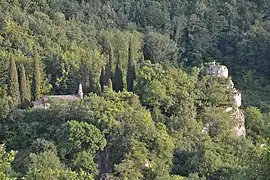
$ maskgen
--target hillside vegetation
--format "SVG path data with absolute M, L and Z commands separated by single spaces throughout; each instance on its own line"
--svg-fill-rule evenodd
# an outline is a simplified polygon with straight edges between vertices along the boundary
M 240 180 L 269 179 L 270 95 L 270 75 L 268 71 L 270 64 L 270 1 L 258 0 L 94 0 L 12 0 L 8 1 L 0 0 L 0 179 L 137 179 L 178 180 L 207 179 L 211 180 L 226 179 Z M 246 137 L 238 137 L 232 130 L 235 125 L 231 114 L 225 111 L 225 107 L 234 107 L 232 88 L 228 88 L 231 78 L 242 94 L 243 100 L 242 108 L 246 118 Z M 33 101 L 38 100 L 45 95 L 60 95 L 77 94 L 79 83 L 83 83 L 84 99 L 75 102 L 61 101 L 53 101 L 48 109 L 33 109 Z M 205 64 L 214 61 L 227 66 L 231 77 L 227 79 L 199 75 L 200 70 Z M 206 124 L 210 124 L 208 132 L 203 131 Z

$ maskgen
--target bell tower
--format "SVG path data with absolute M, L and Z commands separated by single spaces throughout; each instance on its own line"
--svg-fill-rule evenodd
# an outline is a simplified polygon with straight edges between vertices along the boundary
M 80 99 L 83 99 L 83 93 L 82 84 L 80 82 L 78 92 L 78 97 L 79 95 Z

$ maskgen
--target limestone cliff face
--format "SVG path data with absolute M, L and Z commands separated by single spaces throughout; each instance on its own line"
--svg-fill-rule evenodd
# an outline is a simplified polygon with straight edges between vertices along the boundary
M 232 117 L 235 123 L 234 129 L 234 133 L 238 136 L 245 136 L 246 134 L 245 123 L 245 119 L 243 111 L 238 108 L 236 108 L 232 115 Z
M 240 108 L 242 104 L 241 93 L 237 90 L 234 88 L 234 84 L 231 80 L 227 87 L 233 89 L 234 93 L 234 100 L 235 106 L 233 107 L 225 107 L 225 112 L 230 113 L 231 115 L 231 117 L 234 123 L 233 132 L 238 136 L 245 136 L 246 134 L 245 123 L 245 119 L 244 114 Z M 227 67 L 213 62 L 214 63 L 210 63 L 206 64 L 206 66 L 201 69 L 200 75 L 208 75 L 217 78 L 228 78 L 229 76 Z M 204 131 L 208 128 L 204 128 L 204 130 L 202 131 Z
M 214 62 L 210 63 L 204 65 L 206 66 L 202 68 L 200 74 L 204 75 L 208 75 L 213 77 L 228 78 L 229 74 L 228 68 L 226 66 L 218 64 Z
M 241 94 L 239 91 L 234 88 L 234 99 L 236 107 L 238 107 L 238 108 L 242 105 L 242 101 Z

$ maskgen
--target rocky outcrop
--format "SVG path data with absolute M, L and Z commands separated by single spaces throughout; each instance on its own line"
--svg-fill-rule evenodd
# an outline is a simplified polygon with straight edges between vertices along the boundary
M 237 107 L 233 113 L 232 112 L 232 117 L 234 121 L 235 125 L 234 123 L 234 129 L 233 129 L 235 134 L 238 136 L 245 136 L 246 134 L 245 123 L 245 119 L 243 111 L 238 108 Z
M 205 66 L 201 69 L 200 74 L 203 75 L 208 75 L 212 77 L 227 78 L 228 78 L 229 74 L 228 68 L 226 66 L 215 63 L 217 62 L 214 62 L 210 63 L 205 64 Z
M 234 123 L 233 132 L 238 136 L 245 136 L 246 134 L 245 123 L 245 119 L 244 114 L 241 110 L 240 108 L 242 103 L 241 93 L 237 90 L 234 87 L 234 83 L 230 80 L 229 84 L 228 84 L 227 88 L 233 89 L 234 95 L 234 100 L 235 106 L 233 107 L 225 107 L 225 112 L 230 113 L 231 113 L 231 119 L 232 117 Z M 218 64 L 215 62 L 214 62 L 206 64 L 201 70 L 200 73 L 201 77 L 203 75 L 208 75 L 212 77 L 219 78 L 228 78 L 229 76 L 228 69 L 226 66 Z M 208 132 L 209 128 L 209 124 L 206 124 L 203 130 L 203 132 Z
M 242 105 L 242 101 L 241 94 L 239 91 L 234 88 L 234 98 L 235 104 L 238 108 Z

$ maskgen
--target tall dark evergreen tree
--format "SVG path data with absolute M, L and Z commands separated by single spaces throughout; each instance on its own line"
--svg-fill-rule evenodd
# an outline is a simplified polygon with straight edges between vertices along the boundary
M 113 57 L 113 49 L 110 43 L 109 45 L 109 56 L 108 61 L 105 67 L 105 84 L 108 85 L 109 81 L 110 78 L 112 81 L 113 75 L 112 69 Z
M 114 84 L 114 89 L 116 92 L 123 91 L 123 78 L 122 65 L 120 57 L 120 53 L 118 50 L 117 57 L 117 62 L 115 71 L 114 82 L 113 80 Z
M 91 66 L 89 69 L 89 91 L 91 92 L 95 92 L 94 77 L 93 71 Z
M 10 61 L 8 73 L 8 95 L 13 98 L 13 101 L 17 106 L 20 102 L 20 95 L 18 79 L 18 75 L 15 61 L 12 58 Z
M 129 41 L 128 56 L 128 60 L 127 75 L 127 79 L 126 77 L 127 83 L 127 89 L 130 93 L 131 92 L 133 91 L 133 87 L 134 81 L 136 78 L 135 66 L 133 60 L 133 54 L 132 45 L 131 41 Z
M 113 60 L 114 54 L 112 45 L 110 43 L 109 48 L 110 46 L 109 57 L 109 61 L 110 75 L 111 80 L 113 76 L 114 75 L 113 71 L 113 67 L 112 63 L 113 65 Z
M 111 79 L 111 75 L 109 62 L 107 62 L 106 66 L 105 64 L 104 78 L 104 85 L 108 85 L 109 79 Z
M 27 94 L 26 92 L 27 98 L 28 99 L 31 101 L 31 83 L 28 77 L 26 75 L 26 86 Z
M 103 92 L 104 91 L 105 79 L 105 74 L 104 69 L 102 66 L 100 77 L 100 81 L 101 91 Z
M 83 86 L 83 91 L 86 93 L 88 93 L 90 84 L 89 83 L 89 76 L 90 78 L 89 74 L 90 70 L 89 72 L 89 64 L 84 60 L 82 60 L 80 64 L 79 72 L 80 76 L 80 80 Z
M 29 91 L 27 88 L 28 88 L 27 83 L 25 71 L 24 65 L 22 64 L 20 64 L 19 71 L 19 84 L 20 92 L 21 106 L 22 108 L 26 108 L 28 107 L 30 102 Z
M 181 25 L 179 21 L 180 21 L 178 18 L 177 19 L 174 26 L 176 27 L 174 27 L 174 31 L 173 40 L 177 43 L 178 43 L 180 38 L 180 27 Z
M 32 95 L 32 99 L 35 100 L 39 99 L 41 96 L 41 72 L 39 60 L 36 52 L 35 55 L 33 65 L 33 71 L 32 84 L 31 91 Z

